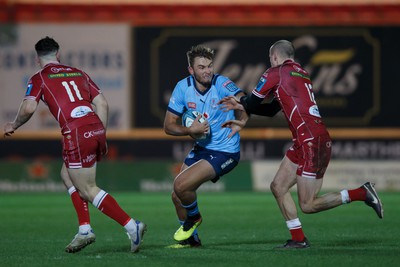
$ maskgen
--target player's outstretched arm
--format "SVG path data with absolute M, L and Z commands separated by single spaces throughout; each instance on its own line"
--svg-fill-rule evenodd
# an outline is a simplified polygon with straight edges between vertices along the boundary
M 225 122 L 220 126 L 223 128 L 229 128 L 231 129 L 231 133 L 228 136 L 228 138 L 232 137 L 235 134 L 240 131 L 245 127 L 246 123 L 246 121 L 240 120 L 230 120 Z
M 11 136 L 18 128 L 24 124 L 29 120 L 36 110 L 38 103 L 34 100 L 28 99 L 24 99 L 26 100 L 23 100 L 20 106 L 19 110 L 15 119 L 13 122 L 9 122 L 4 125 L 4 137 Z
M 245 111 L 245 109 L 241 103 L 240 102 L 240 98 L 233 96 L 227 96 L 229 97 L 225 97 L 219 101 L 220 107 L 224 112 L 231 110 L 238 110 Z

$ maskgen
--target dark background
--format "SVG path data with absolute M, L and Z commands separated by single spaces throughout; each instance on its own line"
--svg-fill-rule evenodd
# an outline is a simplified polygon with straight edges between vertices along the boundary
M 316 42 L 314 47 L 300 46 L 296 51 L 296 60 L 308 69 L 314 82 L 314 91 L 322 115 L 328 127 L 399 127 L 400 123 L 398 116 L 400 109 L 397 103 L 400 96 L 400 89 L 397 72 L 396 59 L 400 58 L 399 48 L 400 44 L 400 28 L 396 27 L 303 27 L 290 28 L 284 27 L 237 27 L 233 28 L 199 27 L 136 27 L 133 33 L 135 46 L 134 51 L 134 114 L 132 124 L 136 127 L 161 127 L 169 97 L 176 83 L 188 75 L 186 53 L 192 45 L 203 43 L 213 46 L 217 42 L 234 42 L 236 46 L 216 71 L 229 77 L 248 93 L 253 89 L 263 71 L 254 68 L 259 65 L 264 70 L 269 67 L 268 50 L 270 45 L 280 39 L 297 40 L 301 38 L 306 41 L 312 40 Z M 286 122 L 281 118 L 254 118 L 248 127 L 286 127 Z M 327 53 L 335 60 L 347 52 L 352 52 L 351 57 L 341 62 L 332 62 L 326 56 L 321 58 L 321 53 Z M 245 67 L 253 67 L 253 75 L 244 82 L 237 82 L 243 79 Z M 317 86 L 315 82 L 323 72 L 330 75 L 337 70 L 338 74 L 332 78 L 326 77 Z M 356 83 L 354 91 L 346 93 L 344 88 L 351 82 Z M 352 75 L 345 75 L 358 66 L 362 69 Z M 228 72 L 234 64 L 239 72 Z M 217 55 L 222 51 L 219 46 L 215 46 Z
M 188 75 L 187 69 L 186 52 L 193 45 L 206 42 L 214 46 L 216 42 L 233 42 L 236 46 L 221 64 L 216 66 L 249 93 L 255 85 L 261 73 L 269 67 L 268 48 L 274 42 L 280 39 L 296 40 L 300 37 L 317 42 L 314 49 L 303 46 L 296 51 L 296 60 L 304 65 L 312 68 L 311 77 L 316 80 L 322 68 L 331 68 L 335 63 L 329 62 L 328 57 L 319 57 L 322 53 L 340 56 L 342 52 L 352 51 L 352 57 L 339 63 L 341 70 L 331 84 L 336 84 L 342 80 L 349 67 L 355 64 L 362 66 L 362 71 L 357 76 L 357 86 L 354 92 L 346 95 L 338 93 L 327 93 L 326 82 L 322 88 L 316 88 L 316 97 L 322 115 L 329 128 L 357 128 L 367 130 L 373 128 L 395 128 L 400 126 L 399 113 L 400 88 L 397 62 L 400 57 L 400 27 L 380 27 L 192 27 L 132 27 L 133 44 L 133 62 L 132 75 L 134 83 L 132 90 L 133 130 L 140 128 L 161 129 L 169 95 L 178 81 Z M 190 139 L 178 138 L 173 140 L 161 138 L 156 139 L 109 139 L 110 152 L 107 159 L 167 159 L 182 160 L 192 143 Z M 372 137 L 358 139 L 342 137 L 334 140 L 332 158 L 341 159 L 400 159 L 400 137 L 395 137 L 381 139 Z M 31 138 L 26 140 L 20 139 L 3 139 L 0 143 L 0 158 L 18 160 L 36 157 L 47 158 L 59 158 L 61 154 L 61 144 L 59 140 L 36 140 Z M 242 160 L 273 158 L 281 158 L 290 143 L 290 138 L 252 139 L 242 139 Z M 287 128 L 283 117 L 269 118 L 253 117 L 247 128 Z M 216 53 L 221 53 L 221 48 L 217 45 Z M 247 66 L 251 69 L 244 75 Z M 339 107 L 334 103 L 343 103 Z

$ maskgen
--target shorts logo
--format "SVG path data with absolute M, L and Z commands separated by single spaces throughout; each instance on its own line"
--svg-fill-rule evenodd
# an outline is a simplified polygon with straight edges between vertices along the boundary
M 105 130 L 103 129 L 99 130 L 91 131 L 86 132 L 83 134 L 86 139 L 99 135 L 104 134 Z
M 96 158 L 96 155 L 95 154 L 91 154 L 89 155 L 84 159 L 83 160 L 84 163 L 88 163 L 92 161 Z
M 229 159 L 221 165 L 221 169 L 225 169 L 228 165 L 234 162 L 235 161 L 231 158 Z

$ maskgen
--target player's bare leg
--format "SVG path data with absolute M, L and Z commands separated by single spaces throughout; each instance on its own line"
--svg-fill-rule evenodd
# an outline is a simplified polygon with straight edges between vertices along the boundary
M 286 221 L 291 220 L 297 218 L 297 211 L 295 203 L 289 191 L 296 183 L 296 173 L 297 165 L 293 163 L 286 157 L 284 157 L 272 183 L 271 182 L 270 188 L 275 198 L 280 209 L 282 214 Z
M 176 244 L 168 246 L 167 248 L 181 248 L 196 247 L 200 247 L 201 245 L 201 241 L 198 235 L 198 232 L 196 228 L 193 233 L 188 239 L 180 241 Z M 183 207 L 181 202 L 174 192 L 172 192 L 171 196 L 173 204 L 174 204 L 176 212 L 179 222 L 180 225 L 183 225 L 185 221 L 187 214 L 186 209 Z
M 281 248 L 305 248 L 310 246 L 303 232 L 301 223 L 298 216 L 296 205 L 289 191 L 296 183 L 296 175 L 297 165 L 292 162 L 285 156 L 282 161 L 277 173 L 276 174 L 273 181 L 270 186 L 272 192 L 275 198 L 283 216 L 285 218 L 286 224 L 291 234 L 291 239 L 287 241 L 284 245 L 278 247 Z
M 336 192 L 328 193 L 318 197 L 318 194 L 322 186 L 323 179 L 316 179 L 301 177 L 299 176 L 297 180 L 297 188 L 299 201 L 299 205 L 302 211 L 307 214 L 315 213 L 333 208 L 342 205 L 342 201 L 340 192 Z
M 175 241 L 182 241 L 188 239 L 202 222 L 202 218 L 199 211 L 197 203 L 197 196 L 196 191 L 200 185 L 214 178 L 216 174 L 213 168 L 210 163 L 204 160 L 200 160 L 186 169 L 182 172 L 175 178 L 174 185 L 174 192 L 181 202 L 182 203 L 182 207 L 186 209 L 187 216 L 183 225 L 175 232 L 174 237 Z
M 69 253 L 74 253 L 79 251 L 84 248 L 88 245 L 94 243 L 96 238 L 93 230 L 90 224 L 90 218 L 88 206 L 88 202 L 81 197 L 79 193 L 76 189 L 71 180 L 66 167 L 64 163 L 60 173 L 64 184 L 68 190 L 68 194 L 69 193 L 78 218 L 79 226 L 78 232 L 70 243 L 66 246 L 65 251 Z
M 182 204 L 180 200 L 177 196 L 174 191 L 173 191 L 171 195 L 171 198 L 175 208 L 178 219 L 180 222 L 185 220 L 187 215 L 186 210 L 186 209 L 182 207 Z M 184 170 L 188 168 L 189 167 L 185 164 L 182 164 L 181 168 L 179 173 L 183 172 Z
M 122 209 L 114 198 L 96 185 L 96 164 L 90 168 L 68 169 L 71 180 L 80 193 L 83 198 L 90 202 L 103 213 L 114 220 L 126 229 L 129 237 L 131 240 L 131 252 L 137 252 L 142 241 L 144 233 L 146 232 L 147 226 L 142 222 L 133 219 Z
M 170 248 L 182 248 L 193 247 L 197 247 L 201 246 L 201 242 L 198 233 L 197 229 L 195 229 L 193 233 L 188 239 L 180 241 L 176 244 L 167 247 Z M 186 210 L 182 205 L 180 199 L 176 196 L 175 192 L 172 192 L 171 196 L 173 204 L 174 204 L 176 212 L 179 222 L 180 225 L 183 225 L 185 221 L 187 215 L 187 211 Z M 185 164 L 182 164 L 181 168 L 180 173 L 189 167 Z
M 351 190 L 343 190 L 340 192 L 333 192 L 318 196 L 318 194 L 322 186 L 322 179 L 311 179 L 303 177 L 298 177 L 297 183 L 299 199 L 299 205 L 304 213 L 315 213 L 333 208 L 354 201 L 364 201 L 369 206 L 373 208 L 379 218 L 383 218 L 383 209 L 381 201 L 372 183 L 368 182 L 358 188 Z

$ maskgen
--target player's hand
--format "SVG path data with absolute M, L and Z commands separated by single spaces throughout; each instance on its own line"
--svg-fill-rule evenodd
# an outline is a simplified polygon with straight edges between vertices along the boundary
M 14 126 L 14 123 L 13 122 L 9 122 L 4 125 L 4 138 L 7 137 L 11 136 L 14 132 L 16 130 Z
M 228 136 L 228 138 L 230 138 L 237 133 L 243 129 L 246 123 L 246 122 L 239 120 L 230 120 L 225 122 L 220 126 L 223 128 L 229 128 L 231 129 L 231 133 Z
M 195 137 L 199 137 L 208 134 L 210 130 L 210 128 L 208 120 L 206 120 L 203 122 L 202 123 L 199 121 L 202 117 L 202 115 L 200 115 L 196 117 L 191 126 L 189 128 L 190 136 L 195 139 L 198 139 Z
M 225 97 L 218 102 L 218 104 L 222 105 L 219 107 L 225 112 L 232 110 L 238 110 L 245 111 L 245 110 L 242 104 L 240 104 L 240 100 L 237 97 L 233 96 L 228 96 L 230 97 Z

